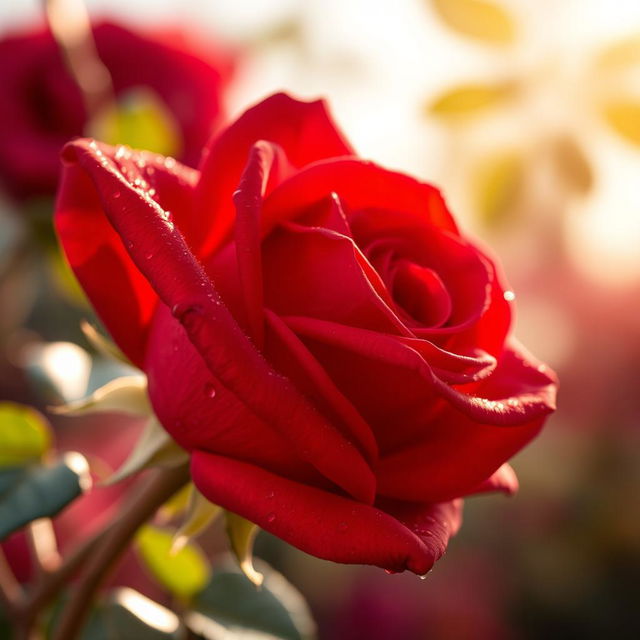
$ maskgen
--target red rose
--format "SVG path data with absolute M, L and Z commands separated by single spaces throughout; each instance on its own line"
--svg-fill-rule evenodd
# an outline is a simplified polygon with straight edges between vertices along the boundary
M 280 93 L 255 106 L 210 143 L 198 172 L 156 155 L 80 140 L 67 146 L 56 217 L 59 236 L 73 269 L 112 335 L 131 360 L 148 374 L 150 399 L 162 424 L 191 455 L 193 481 L 211 501 L 236 512 L 310 554 L 340 562 L 373 564 L 395 571 L 426 572 L 441 554 L 460 521 L 461 496 L 492 489 L 515 491 L 516 477 L 504 462 L 536 435 L 554 404 L 555 376 L 510 340 L 511 305 L 496 263 L 461 234 L 436 188 L 358 159 L 328 117 L 322 102 L 302 103 Z
M 0 43 L 0 120 L 5 126 L 0 137 L 0 178 L 8 191 L 18 198 L 54 193 L 59 175 L 59 154 L 62 147 L 70 138 L 86 134 L 87 115 L 80 90 L 68 72 L 57 44 L 48 29 L 5 38 Z M 227 63 L 206 61 L 190 50 L 176 37 L 143 36 L 114 24 L 104 23 L 94 28 L 94 36 L 99 57 L 110 72 L 114 90 L 117 96 L 135 88 L 150 88 L 162 101 L 174 118 L 180 130 L 182 146 L 181 160 L 192 166 L 197 165 L 202 147 L 210 135 L 212 126 L 220 112 L 220 94 Z

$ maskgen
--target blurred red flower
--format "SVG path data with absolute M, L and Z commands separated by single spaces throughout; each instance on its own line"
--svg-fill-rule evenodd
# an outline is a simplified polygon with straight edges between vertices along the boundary
M 536 435 L 555 403 L 555 376 L 510 338 L 512 298 L 496 264 L 487 253 L 461 234 L 436 188 L 358 159 L 330 119 L 322 102 L 303 103 L 279 93 L 254 107 L 209 144 L 198 172 L 155 154 L 81 140 L 66 146 L 56 217 L 59 236 L 74 271 L 111 334 L 130 359 L 148 374 L 151 403 L 164 427 L 191 454 L 193 480 L 206 497 L 313 555 L 340 562 L 373 564 L 394 571 L 427 572 L 460 524 L 461 496 L 488 490 L 516 491 L 517 480 L 505 461 Z
M 59 154 L 63 145 L 72 138 L 87 134 L 88 116 L 81 91 L 68 70 L 58 45 L 48 28 L 9 36 L 0 41 L 0 119 L 3 129 L 0 139 L 0 179 L 9 193 L 18 198 L 54 194 L 59 176 Z M 221 112 L 221 95 L 230 70 L 230 59 L 217 55 L 204 57 L 186 42 L 185 35 L 177 33 L 145 34 L 134 32 L 116 24 L 103 23 L 92 28 L 98 55 L 110 74 L 116 99 L 135 89 L 145 89 L 158 98 L 177 126 L 181 148 L 180 159 L 187 164 L 197 166 L 201 150 Z

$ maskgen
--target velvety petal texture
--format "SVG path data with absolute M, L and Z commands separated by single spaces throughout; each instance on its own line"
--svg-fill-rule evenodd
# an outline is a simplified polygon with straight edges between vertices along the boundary
M 59 235 L 71 265 L 114 339 L 148 377 L 151 403 L 164 428 L 191 454 L 193 479 L 203 495 L 311 554 L 339 562 L 375 564 L 390 571 L 428 572 L 461 523 L 461 497 L 491 491 L 514 494 L 518 481 L 507 460 L 537 434 L 555 404 L 556 376 L 511 337 L 512 298 L 496 260 L 461 233 L 436 188 L 355 158 L 321 102 L 304 103 L 279 93 L 252 108 L 210 142 L 198 172 L 169 159 L 83 140 L 68 145 L 56 216 Z

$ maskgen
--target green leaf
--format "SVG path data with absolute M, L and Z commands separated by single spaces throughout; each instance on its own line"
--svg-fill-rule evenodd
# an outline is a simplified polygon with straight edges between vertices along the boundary
M 22 477 L 26 472 L 25 467 L 21 466 L 19 467 L 8 467 L 0 468 L 0 498 L 13 487 Z
M 175 553 L 172 549 L 173 533 L 150 525 L 146 525 L 140 529 L 136 537 L 136 546 L 142 559 L 149 570 L 158 581 L 162 585 L 172 593 L 183 600 L 188 600 L 206 585 L 210 576 L 210 566 L 205 554 L 193 543 L 189 543 Z
M 253 565 L 253 546 L 255 538 L 260 528 L 255 524 L 230 511 L 225 511 L 226 529 L 231 548 L 241 570 L 250 581 L 256 586 L 260 586 L 263 581 L 263 577 L 260 573 L 256 571 Z
M 180 128 L 173 115 L 160 96 L 147 87 L 136 87 L 121 95 L 116 104 L 110 105 L 93 119 L 87 127 L 87 135 L 114 145 L 123 144 L 138 149 L 144 149 L 168 156 L 180 155 L 182 144 Z
M 516 26 L 508 12 L 497 4 L 483 0 L 431 0 L 432 5 L 442 20 L 452 29 L 463 35 L 478 39 L 491 44 L 511 44 L 516 38 Z
M 55 466 L 30 468 L 26 470 L 24 476 L 0 498 L 0 540 L 33 520 L 44 517 L 54 517 L 67 505 L 91 487 L 91 478 L 87 461 L 80 453 L 68 452 Z
M 230 639 L 252 637 L 251 633 L 268 635 L 281 640 L 310 640 L 315 637 L 315 624 L 303 597 L 283 576 L 261 561 L 258 566 L 264 577 L 263 585 L 257 589 L 232 563 L 215 568 L 211 581 L 194 599 L 192 610 L 185 615 L 185 622 L 190 629 L 208 639 L 226 638 Z M 221 628 L 228 631 L 226 635 L 221 634 Z
M 87 620 L 79 635 L 79 640 L 184 640 L 186 629 L 175 613 L 131 588 L 122 587 L 109 592 L 99 603 L 92 607 Z M 62 612 L 69 601 L 69 596 L 65 593 L 58 601 L 54 607 L 47 625 L 47 638 L 53 637 Z
M 160 424 L 154 416 L 150 418 L 129 456 L 122 465 L 107 481 L 106 485 L 112 485 L 142 470 L 155 466 L 174 466 L 188 462 L 188 454 L 178 446 Z
M 109 412 L 121 412 L 139 416 L 147 416 L 153 413 L 147 393 L 147 381 L 145 376 L 126 376 L 115 379 L 96 390 L 87 398 L 66 404 L 49 407 L 50 412 L 57 414 L 76 416 L 94 413 Z
M 181 549 L 189 540 L 197 536 L 209 527 L 222 511 L 220 507 L 212 503 L 205 498 L 191 482 L 186 488 L 189 492 L 185 518 L 174 537 L 172 549 L 177 550 Z
M 52 436 L 49 424 L 41 414 L 31 407 L 11 402 L 0 402 L 0 466 L 10 466 L 19 465 L 39 459 L 50 449 L 52 441 Z

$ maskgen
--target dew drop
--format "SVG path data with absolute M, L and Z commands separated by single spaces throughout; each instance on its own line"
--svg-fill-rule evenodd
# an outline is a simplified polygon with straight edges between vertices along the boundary
M 149 252 L 145 255 L 145 259 L 147 260 L 151 260 L 149 259 L 153 258 L 154 254 L 153 252 Z
M 121 192 L 119 191 L 115 191 L 112 195 L 113 198 L 116 199 L 120 198 L 121 194 Z
M 421 580 L 426 580 L 430 571 L 417 577 Z
M 275 493 L 274 491 L 270 491 L 265 495 L 266 499 L 272 499 L 275 497 Z
M 397 574 L 399 572 L 390 569 L 386 569 L 384 570 L 386 574 L 391 575 Z
M 196 316 L 201 315 L 202 309 L 197 305 L 182 303 L 177 303 L 172 308 L 172 315 L 182 323 L 184 324 L 188 323 L 191 318 L 195 319 Z
M 503 296 L 505 300 L 510 302 L 515 300 L 516 296 L 514 292 L 510 290 L 508 290 L 503 293 Z
M 206 396 L 212 399 L 215 398 L 216 394 L 216 390 L 214 386 L 210 383 L 206 383 L 204 387 L 204 391 Z
M 268 514 L 266 518 L 267 522 L 270 523 L 274 522 L 276 518 L 276 514 L 272 512 Z

